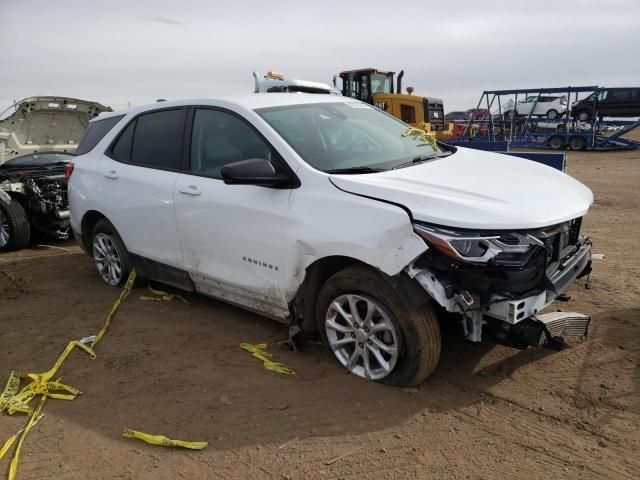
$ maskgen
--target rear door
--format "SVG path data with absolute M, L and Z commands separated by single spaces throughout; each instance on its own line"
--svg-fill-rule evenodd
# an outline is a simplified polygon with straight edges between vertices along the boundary
M 182 253 L 177 229 L 173 199 L 173 190 L 182 162 L 183 140 L 186 108 L 172 108 L 148 112 L 137 116 L 125 127 L 112 146 L 102 157 L 98 166 L 98 198 L 103 198 L 104 213 L 117 229 L 130 253 L 158 262 L 177 267 L 182 265 Z
M 234 113 L 223 109 L 203 107 L 193 109 L 190 120 L 189 173 L 179 173 L 175 187 L 175 207 L 186 268 L 199 291 L 249 308 L 278 319 L 286 317 L 288 313 L 288 304 L 284 291 L 284 257 L 292 248 L 284 245 L 285 233 L 290 227 L 289 204 L 290 190 L 269 188 L 251 185 L 226 185 L 219 174 L 223 166 L 233 162 L 254 158 L 266 159 L 276 163 L 282 161 L 275 151 L 250 123 Z

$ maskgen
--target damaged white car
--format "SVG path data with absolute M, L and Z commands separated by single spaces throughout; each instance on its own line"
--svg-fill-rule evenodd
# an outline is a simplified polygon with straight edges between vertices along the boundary
M 274 94 L 229 99 L 168 102 L 99 116 L 80 147 L 87 153 L 74 160 L 69 186 L 72 228 L 79 243 L 92 255 L 102 279 L 112 287 L 123 283 L 134 266 L 142 276 L 226 301 L 290 324 L 293 330 L 319 330 L 338 362 L 355 375 L 395 385 L 416 385 L 435 370 L 442 349 L 438 314 L 448 311 L 459 317 L 466 338 L 474 343 L 486 340 L 522 348 L 546 343 L 558 345 L 563 334 L 585 335 L 590 317 L 538 314 L 576 279 L 590 272 L 590 241 L 580 234 L 581 219 L 592 203 L 592 191 L 574 179 L 548 167 L 515 157 L 437 144 L 376 108 L 344 97 Z
M 67 186 L 64 171 L 86 130 L 89 120 L 111 109 L 95 102 L 63 97 L 40 96 L 26 98 L 16 103 L 0 114 L 0 185 L 0 251 L 15 250 L 25 247 L 29 243 L 32 228 L 52 238 L 64 239 L 69 237 L 69 212 L 67 198 Z

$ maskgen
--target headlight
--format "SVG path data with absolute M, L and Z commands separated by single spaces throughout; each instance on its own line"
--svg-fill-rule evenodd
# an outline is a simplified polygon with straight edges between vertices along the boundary
M 485 264 L 501 253 L 511 254 L 526 253 L 533 245 L 542 245 L 539 240 L 529 235 L 516 232 L 491 235 L 472 232 L 461 232 L 419 224 L 414 224 L 414 231 L 430 245 L 446 255 L 467 262 Z

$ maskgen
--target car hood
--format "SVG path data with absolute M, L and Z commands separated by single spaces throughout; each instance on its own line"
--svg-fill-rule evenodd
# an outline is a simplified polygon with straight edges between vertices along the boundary
M 553 168 L 531 161 L 507 155 L 464 148 L 458 148 L 456 153 L 450 156 L 405 168 L 370 174 L 350 175 L 333 175 L 329 178 L 333 184 L 343 191 L 400 205 L 409 210 L 415 220 L 451 227 L 482 229 L 526 229 L 550 226 L 584 215 L 594 200 L 591 190 L 573 178 Z
M 95 102 L 65 97 L 40 96 L 26 98 L 16 103 L 0 114 L 0 165 L 10 159 L 38 152 L 74 153 L 85 132 L 89 120 L 106 111 L 112 111 L 111 108 Z M 4 114 L 15 107 L 13 113 L 3 119 Z

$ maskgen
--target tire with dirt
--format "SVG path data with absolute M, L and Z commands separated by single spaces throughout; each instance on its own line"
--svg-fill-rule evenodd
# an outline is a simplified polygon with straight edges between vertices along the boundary
M 365 378 L 396 386 L 412 386 L 420 384 L 435 370 L 441 354 L 441 336 L 438 321 L 431 306 L 410 309 L 403 304 L 392 287 L 384 279 L 381 274 L 363 266 L 355 266 L 344 269 L 332 276 L 319 291 L 316 312 L 318 324 L 323 340 L 339 363 L 352 373 Z
M 31 228 L 28 216 L 22 205 L 17 201 L 13 199 L 8 203 L 0 199 L 0 251 L 5 251 L 18 250 L 27 246 L 30 240 L 31 234 Z
M 99 274 L 105 283 L 111 286 L 116 287 L 121 285 L 127 280 L 132 268 L 132 262 L 128 252 L 120 236 L 114 226 L 107 219 L 103 219 L 97 222 L 93 230 L 92 237 L 91 252 Z

